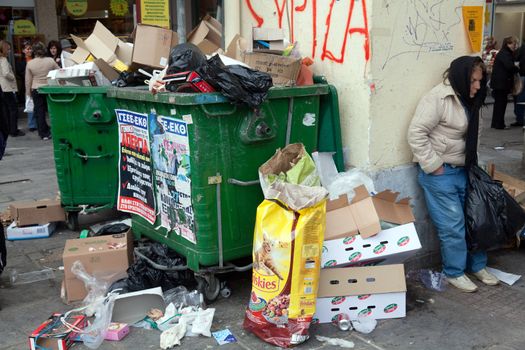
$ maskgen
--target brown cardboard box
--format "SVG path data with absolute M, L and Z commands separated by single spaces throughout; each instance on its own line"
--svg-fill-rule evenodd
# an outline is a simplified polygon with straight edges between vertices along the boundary
M 252 39 L 250 42 L 250 51 L 257 52 L 258 45 L 255 41 L 262 41 L 269 45 L 266 49 L 274 51 L 281 51 L 285 49 L 284 38 L 284 33 L 283 29 L 277 28 L 267 28 L 254 27 L 252 30 Z
M 373 236 L 381 231 L 380 220 L 400 225 L 412 222 L 415 220 L 409 205 L 409 198 L 405 198 L 395 202 L 398 194 L 389 190 L 382 191 L 373 197 L 370 197 L 365 186 L 360 186 L 355 189 L 355 196 L 349 205 L 346 195 L 343 195 L 336 200 L 328 201 L 327 206 L 326 223 L 325 240 L 332 240 L 360 234 L 362 238 L 367 238 Z
M 246 53 L 244 57 L 244 62 L 254 69 L 270 74 L 274 85 L 289 86 L 295 85 L 301 66 L 301 60 L 299 59 L 266 53 L 258 52 Z
M 101 278 L 105 281 L 113 282 L 127 276 L 126 270 L 133 261 L 133 236 L 131 230 L 126 233 L 80 239 L 71 239 L 66 241 L 63 254 L 64 274 L 64 282 L 66 293 L 66 298 L 68 302 L 82 300 L 87 294 L 83 282 L 72 273 L 71 268 L 74 262 L 78 260 L 81 262 L 87 273 L 96 277 Z
M 134 32 L 134 43 L 132 57 L 132 62 L 136 64 L 143 65 L 155 68 L 163 68 L 168 65 L 169 55 L 172 47 L 177 46 L 179 39 L 177 33 L 167 29 L 159 27 L 140 24 L 138 24 Z
M 198 26 L 193 29 L 187 36 L 187 42 L 191 43 L 199 47 L 204 54 L 211 54 L 221 48 L 222 44 L 222 24 L 214 18 L 208 15 L 203 18 L 203 19 Z
M 242 62 L 243 56 L 247 50 L 247 45 L 248 47 L 247 40 L 238 34 L 234 36 L 234 37 L 231 41 L 226 50 L 225 55 L 233 59 L 235 59 Z
M 18 227 L 33 225 L 41 225 L 57 221 L 65 221 L 65 213 L 61 205 L 60 201 L 54 200 L 41 200 L 37 201 L 12 202 L 10 205 L 11 216 Z
M 90 56 L 103 60 L 113 67 L 120 71 L 126 70 L 131 63 L 131 45 L 123 42 L 111 33 L 101 22 L 97 21 L 94 29 L 92 33 L 85 41 L 78 37 L 72 34 L 71 36 L 77 47 L 71 57 L 72 60 L 79 64 L 87 61 Z
M 330 323 L 338 314 L 345 313 L 352 320 L 365 318 L 378 319 L 406 317 L 406 283 L 404 273 L 404 267 L 401 263 L 392 265 L 322 269 L 320 275 L 319 287 L 315 318 L 321 323 Z

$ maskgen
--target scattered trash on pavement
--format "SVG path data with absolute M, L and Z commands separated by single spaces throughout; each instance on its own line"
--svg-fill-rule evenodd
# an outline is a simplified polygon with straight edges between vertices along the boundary
M 512 285 L 521 278 L 521 275 L 518 275 L 501 271 L 497 269 L 489 267 L 486 267 L 487 271 L 495 276 L 501 281 L 509 285 Z
M 218 344 L 218 345 L 222 345 L 237 342 L 237 340 L 230 330 L 228 329 L 223 329 L 225 330 L 215 331 L 217 332 L 212 332 L 213 337 L 214 337 Z
M 331 338 L 323 336 L 317 335 L 316 334 L 316 339 L 321 342 L 327 343 L 329 345 L 339 346 L 343 348 L 354 348 L 355 344 L 351 341 L 346 340 L 338 338 Z
M 37 282 L 50 279 L 55 279 L 55 275 L 53 269 L 49 268 L 42 269 L 42 270 L 23 273 L 18 273 L 18 271 L 14 268 L 10 270 L 10 281 L 12 285 L 19 285 Z
M 438 272 L 427 269 L 421 269 L 418 273 L 419 278 L 422 283 L 429 289 L 435 290 L 441 292 L 446 289 L 446 277 L 442 272 Z

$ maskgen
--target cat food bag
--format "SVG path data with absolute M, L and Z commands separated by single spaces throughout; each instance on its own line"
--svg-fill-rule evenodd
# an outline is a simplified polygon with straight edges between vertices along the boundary
M 315 166 L 311 167 L 309 162 L 313 162 L 301 144 L 295 144 L 277 152 L 275 156 L 260 168 L 261 183 L 265 186 L 265 199 L 257 209 L 253 249 L 252 291 L 243 326 L 265 341 L 280 347 L 288 347 L 302 343 L 308 339 L 308 331 L 315 309 L 326 215 L 326 202 L 327 190 L 314 184 Z M 304 169 L 295 169 L 297 174 L 302 173 L 299 177 L 287 176 L 287 172 L 297 166 Z M 295 183 L 300 181 L 304 179 L 315 185 L 308 186 Z M 305 165 L 311 169 L 304 173 Z

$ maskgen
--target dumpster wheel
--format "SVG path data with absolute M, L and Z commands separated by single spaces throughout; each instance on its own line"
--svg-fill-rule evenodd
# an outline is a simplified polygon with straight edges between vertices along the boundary
M 78 222 L 79 211 L 67 211 L 67 226 L 70 230 L 75 231 L 77 231 L 79 227 L 79 220 Z
M 197 282 L 197 290 L 203 294 L 206 303 L 210 303 L 216 300 L 219 295 L 220 291 L 220 286 L 221 286 L 220 282 L 218 278 L 211 274 L 207 274 L 203 275 L 194 275 Z

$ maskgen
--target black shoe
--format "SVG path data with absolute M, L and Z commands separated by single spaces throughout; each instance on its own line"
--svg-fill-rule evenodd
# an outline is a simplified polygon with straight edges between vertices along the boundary
M 28 130 L 31 132 L 34 132 L 38 129 L 34 128 L 29 128 Z
M 515 122 L 509 125 L 512 127 L 523 127 L 524 125 L 523 123 Z
M 25 133 L 20 130 L 17 130 L 16 133 L 10 135 L 13 137 L 24 136 L 25 136 Z

